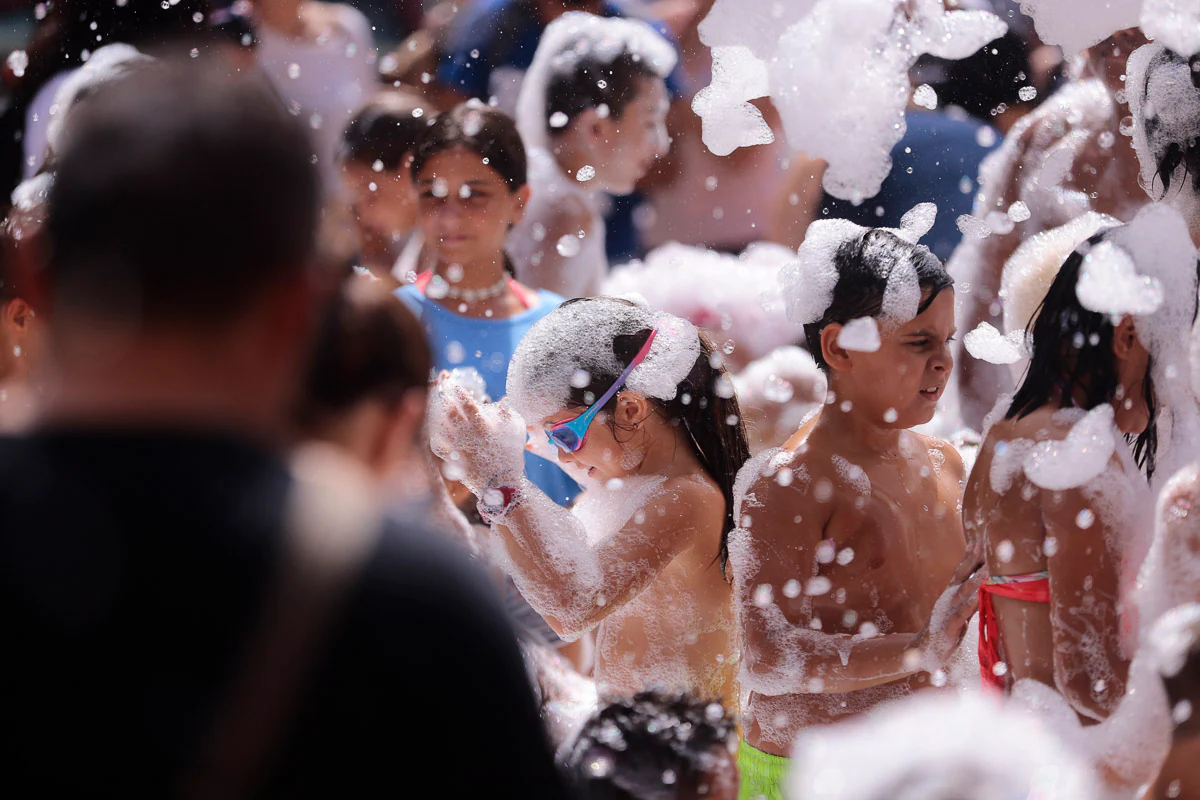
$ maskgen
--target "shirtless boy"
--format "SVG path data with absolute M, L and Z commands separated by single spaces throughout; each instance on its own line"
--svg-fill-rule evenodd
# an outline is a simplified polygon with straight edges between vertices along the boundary
M 965 539 L 959 511 L 965 474 L 961 458 L 949 444 L 906 430 L 930 420 L 953 369 L 954 299 L 952 280 L 936 257 L 914 242 L 921 231 L 866 229 L 840 220 L 812 225 L 797 264 L 783 271 L 785 295 L 793 321 L 804 323 L 809 349 L 828 375 L 831 396 L 826 406 L 782 447 L 747 464 L 738 481 L 747 490 L 740 508 L 740 528 L 729 541 L 743 646 L 742 679 L 745 740 L 739 751 L 743 798 L 778 798 L 790 746 L 798 730 L 859 713 L 930 683 L 930 675 L 957 644 L 974 607 L 972 581 L 950 591 L 934 620 L 934 607 L 965 556 Z

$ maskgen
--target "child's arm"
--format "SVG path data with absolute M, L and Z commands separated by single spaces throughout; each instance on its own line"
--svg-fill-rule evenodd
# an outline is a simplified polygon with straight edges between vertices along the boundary
M 492 529 L 502 543 L 509 570 L 523 595 L 559 635 L 569 639 L 585 632 L 636 596 L 694 541 L 696 531 L 718 529 L 724 519 L 724 501 L 716 490 L 699 480 L 668 481 L 656 497 L 637 512 L 621 531 L 600 542 L 590 542 L 581 520 L 559 506 L 523 477 L 525 422 L 503 403 L 479 405 L 464 388 L 446 377 L 440 378 L 430 402 L 431 447 L 487 507 L 503 503 L 505 490 L 518 490 L 515 498 L 493 521 Z
M 760 694 L 773 695 L 850 692 L 892 682 L 929 668 L 929 658 L 942 663 L 949 652 L 926 653 L 932 637 L 939 643 L 938 650 L 953 648 L 973 610 L 974 584 L 948 593 L 944 616 L 934 638 L 929 631 L 868 636 L 827 632 L 843 627 L 843 614 L 854 605 L 836 603 L 836 593 L 841 587 L 824 576 L 816 554 L 836 504 L 819 502 L 807 491 L 779 487 L 772 476 L 760 479 L 752 491 L 765 510 L 743 509 L 751 518 L 750 528 L 737 530 L 730 540 L 730 558 L 734 573 L 737 607 L 743 634 L 743 686 Z
M 693 544 L 695 532 L 723 523 L 723 509 L 719 494 L 699 481 L 671 482 L 619 532 L 596 544 L 590 544 L 582 522 L 569 511 L 556 504 L 526 480 L 521 483 L 521 499 L 491 528 L 503 543 L 515 582 L 532 606 L 537 609 L 559 635 L 570 639 L 588 630 L 641 593 L 681 552 Z
M 1119 600 L 1117 556 L 1111 549 L 1118 536 L 1090 497 L 1086 487 L 1058 492 L 1041 490 L 1042 511 L 1047 540 L 1054 539 L 1053 554 L 1046 559 L 1050 574 L 1051 614 L 1054 648 L 1055 686 L 1080 714 L 1095 719 L 1105 719 L 1124 695 L 1129 663 L 1121 655 L 1119 639 L 1120 624 L 1117 604 Z M 1116 457 L 1108 470 L 1121 469 Z

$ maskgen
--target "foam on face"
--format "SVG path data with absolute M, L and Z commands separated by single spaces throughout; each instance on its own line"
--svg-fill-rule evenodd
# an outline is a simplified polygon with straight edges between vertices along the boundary
M 641 303 L 687 320 L 707 331 L 724 352 L 743 363 L 766 356 L 777 348 L 794 343 L 803 337 L 803 329 L 789 321 L 783 309 L 784 303 L 777 277 L 780 268 L 794 259 L 796 255 L 790 249 L 769 243 L 756 243 L 738 256 L 686 245 L 672 243 L 655 249 L 643 259 L 611 270 L 602 285 L 601 294 L 620 297 L 639 296 Z
M 534 325 L 519 344 L 510 363 L 507 387 L 509 401 L 533 425 L 566 408 L 576 375 L 586 373 L 589 377 L 589 389 L 597 399 L 610 387 L 591 383 L 591 376 L 618 376 L 625 367 L 612 351 L 616 336 L 633 335 L 651 329 L 658 331 L 646 359 L 632 371 L 626 383 L 627 389 L 661 401 L 671 400 L 676 396 L 678 384 L 690 373 L 701 352 L 697 330 L 691 323 L 666 313 L 653 311 L 612 298 L 584 299 L 560 306 Z
M 878 326 L 874 318 L 866 317 L 851 320 L 842 327 L 837 339 L 837 344 L 844 349 L 852 351 L 865 352 L 877 352 L 882 344 Z
M 555 75 L 574 73 L 583 57 L 612 61 L 624 51 L 636 55 L 660 77 L 665 79 L 675 67 L 677 56 L 675 49 L 650 25 L 637 19 L 617 18 L 604 18 L 583 12 L 567 12 L 547 26 L 539 41 L 532 63 L 523 80 L 515 115 L 518 129 L 526 147 L 531 149 L 548 147 L 550 130 L 546 112 L 546 90 Z

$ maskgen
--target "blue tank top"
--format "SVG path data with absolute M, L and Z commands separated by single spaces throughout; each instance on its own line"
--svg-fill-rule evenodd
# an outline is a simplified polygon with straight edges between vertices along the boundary
M 468 317 L 449 310 L 427 297 L 413 284 L 396 289 L 395 295 L 417 315 L 427 336 L 432 352 L 435 370 L 473 367 L 484 380 L 488 395 L 495 401 L 505 396 L 509 363 L 519 342 L 532 326 L 564 301 L 562 297 L 547 291 L 537 291 L 537 304 L 521 313 L 505 319 L 487 319 Z M 568 505 L 582 492 L 581 488 L 554 463 L 526 452 L 526 477 L 559 505 Z

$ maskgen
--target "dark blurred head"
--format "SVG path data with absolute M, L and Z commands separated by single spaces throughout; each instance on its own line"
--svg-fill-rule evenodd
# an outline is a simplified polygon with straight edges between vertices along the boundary
M 199 62 L 169 64 L 164 61 L 102 88 L 72 115 L 49 201 L 47 285 L 56 315 L 82 314 L 92 318 L 134 319 L 146 326 L 212 328 L 249 314 L 272 289 L 304 281 L 313 256 L 320 198 L 318 173 L 310 160 L 312 148 L 304 127 L 260 81 L 229 76 Z
M 973 55 L 965 59 L 944 61 L 945 80 L 936 86 L 940 106 L 956 105 L 983 122 L 992 122 L 994 117 L 1005 109 L 1025 104 L 1019 94 L 1020 89 L 1033 85 L 1033 75 L 1028 46 L 1024 39 L 1013 31 L 1007 31 L 1005 35 L 988 43 Z
M 581 800 L 691 800 L 698 798 L 733 800 L 738 796 L 737 768 L 729 747 L 737 734 L 733 720 L 720 703 L 698 700 L 688 695 L 641 692 L 633 698 L 613 701 L 591 717 L 579 734 L 569 753 L 567 767 Z
M 340 154 L 342 160 L 373 166 L 378 162 L 381 170 L 396 171 L 402 167 L 406 158 L 412 154 L 419 139 L 432 120 L 432 112 L 419 98 L 397 91 L 388 90 L 379 93 L 354 115 L 343 133 Z

